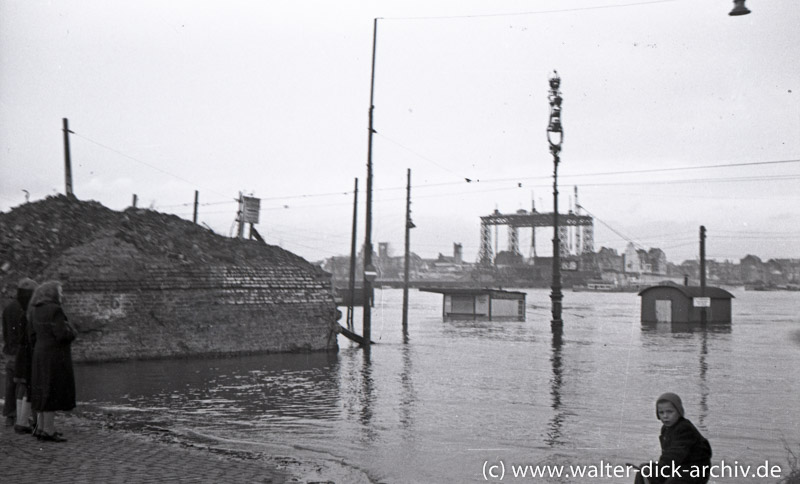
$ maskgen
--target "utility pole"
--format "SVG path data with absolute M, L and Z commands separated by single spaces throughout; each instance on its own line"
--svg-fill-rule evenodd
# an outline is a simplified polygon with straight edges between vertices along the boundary
M 195 190 L 194 202 L 193 219 L 193 223 L 197 224 L 198 215 L 199 195 L 199 191 Z
M 410 229 L 415 227 L 411 219 L 411 170 L 407 169 L 407 194 L 406 207 L 405 240 L 404 263 L 403 305 L 402 322 L 404 340 L 408 338 L 408 301 L 409 279 L 410 247 Z
M 65 193 L 68 197 L 73 196 L 73 187 L 70 152 L 69 139 L 69 135 L 70 131 L 68 125 L 68 118 L 62 118 L 63 124 L 64 147 L 65 161 Z
M 349 301 L 347 305 L 347 315 L 346 324 L 348 330 L 353 331 L 354 321 L 354 317 L 355 283 L 356 257 L 356 247 L 358 203 L 358 178 L 355 178 L 354 187 L 353 214 L 352 226 L 351 245 L 349 271 Z
M 241 191 L 239 193 L 239 198 L 238 219 L 237 217 L 238 222 L 237 239 L 243 239 L 244 231 L 244 204 L 243 195 Z
M 700 275 L 701 297 L 706 297 L 706 277 L 705 248 L 706 230 L 704 226 L 700 226 Z M 704 324 L 707 322 L 707 318 L 706 307 L 701 307 L 701 323 Z
M 551 108 L 550 119 L 547 130 L 547 136 L 554 163 L 553 182 L 554 211 L 553 216 L 554 235 L 553 240 L 553 262 L 552 267 L 551 300 L 552 312 L 551 329 L 560 332 L 563 327 L 563 321 L 561 317 L 563 295 L 561 291 L 559 227 L 558 204 L 558 186 L 557 177 L 560 151 L 563 140 L 563 129 L 561 123 L 561 109 L 562 99 L 560 89 L 560 78 L 555 70 L 553 76 L 549 78 L 550 91 L 548 96 Z
M 372 158 L 373 136 L 374 131 L 373 124 L 374 104 L 375 62 L 377 31 L 377 18 L 375 18 L 373 28 L 373 39 L 371 73 L 370 101 L 369 114 L 368 137 L 367 182 L 366 209 L 366 224 L 364 250 L 364 278 L 363 287 L 364 293 L 363 330 L 363 345 L 369 347 L 371 343 L 371 315 L 372 293 L 372 281 L 376 278 L 377 274 L 372 262 L 372 242 L 371 238 L 372 224 L 372 189 L 373 181 Z

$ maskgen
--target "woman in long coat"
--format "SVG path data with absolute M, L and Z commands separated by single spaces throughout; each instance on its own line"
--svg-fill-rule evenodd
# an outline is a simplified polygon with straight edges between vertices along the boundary
M 29 321 L 32 330 L 31 335 L 34 349 L 32 367 L 31 404 L 34 411 L 39 412 L 40 417 L 37 421 L 37 436 L 42 440 L 61 442 L 66 441 L 55 429 L 55 411 L 69 411 L 76 407 L 75 384 L 71 354 L 71 342 L 76 338 L 76 330 L 68 321 L 61 305 L 62 299 L 62 290 L 61 283 L 57 281 L 47 281 L 37 288 L 29 304 Z

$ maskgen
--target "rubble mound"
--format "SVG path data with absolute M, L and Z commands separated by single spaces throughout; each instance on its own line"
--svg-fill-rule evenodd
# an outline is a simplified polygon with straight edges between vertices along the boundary
M 117 240 L 134 247 L 142 258 L 171 261 L 177 264 L 226 265 L 256 266 L 261 265 L 283 265 L 302 266 L 311 272 L 322 273 L 321 269 L 302 258 L 281 248 L 256 241 L 233 239 L 216 234 L 212 231 L 176 216 L 151 210 L 132 207 L 120 212 L 112 210 L 95 201 L 81 201 L 73 197 L 61 195 L 21 205 L 8 212 L 0 213 L 0 292 L 7 296 L 14 295 L 17 281 L 23 277 L 41 278 L 50 264 L 71 249 L 89 248 L 105 240 Z

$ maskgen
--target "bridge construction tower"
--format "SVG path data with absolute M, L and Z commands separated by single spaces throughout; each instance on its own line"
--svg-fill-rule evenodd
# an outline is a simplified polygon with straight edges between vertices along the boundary
M 520 210 L 515 213 L 505 214 L 496 210 L 491 215 L 481 216 L 481 242 L 479 252 L 479 265 L 486 267 L 493 265 L 494 261 L 493 239 L 491 227 L 505 225 L 509 227 L 509 252 L 519 254 L 519 228 L 530 228 L 532 232 L 532 237 L 535 241 L 535 232 L 537 228 L 548 227 L 553 227 L 553 213 Z M 573 213 L 559 215 L 560 255 L 570 255 L 572 250 L 569 244 L 567 235 L 570 228 L 581 230 L 582 251 L 576 254 L 591 252 L 593 248 L 593 230 L 594 222 L 592 217 L 587 215 L 581 215 Z
M 519 228 L 514 226 L 508 225 L 508 250 L 511 254 L 516 255 L 521 255 L 519 247 Z

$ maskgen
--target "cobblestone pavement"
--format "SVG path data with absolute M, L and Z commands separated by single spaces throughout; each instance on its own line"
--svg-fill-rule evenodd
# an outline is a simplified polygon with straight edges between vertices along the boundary
M 156 483 L 169 482 L 192 483 L 279 483 L 296 480 L 267 461 L 219 455 L 207 450 L 157 442 L 145 436 L 123 431 L 105 429 L 100 422 L 89 421 L 83 418 L 57 414 L 57 427 L 69 441 L 61 443 L 40 441 L 28 434 L 17 434 L 12 427 L 0 427 L 0 481 L 18 484 L 55 482 L 62 483 Z

